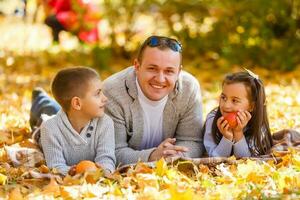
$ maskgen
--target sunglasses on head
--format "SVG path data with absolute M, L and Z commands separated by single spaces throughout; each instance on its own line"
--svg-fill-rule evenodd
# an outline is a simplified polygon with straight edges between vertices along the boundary
M 177 40 L 170 38 L 158 36 L 151 36 L 148 40 L 147 45 L 151 47 L 155 47 L 163 45 L 165 45 L 171 49 L 172 50 L 176 52 L 182 52 L 182 46 Z

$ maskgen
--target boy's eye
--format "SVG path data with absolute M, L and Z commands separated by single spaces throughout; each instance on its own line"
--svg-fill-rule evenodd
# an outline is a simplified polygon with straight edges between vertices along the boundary
M 96 94 L 97 96 L 101 94 L 102 90 L 98 90 Z

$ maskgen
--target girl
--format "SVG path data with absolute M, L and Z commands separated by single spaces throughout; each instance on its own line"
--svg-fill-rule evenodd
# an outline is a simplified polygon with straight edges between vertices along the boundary
M 233 155 L 237 157 L 246 157 L 262 155 L 268 153 L 273 144 L 270 132 L 268 118 L 267 119 L 266 100 L 265 93 L 263 84 L 258 76 L 247 70 L 247 72 L 240 72 L 231 74 L 226 77 L 222 84 L 222 92 L 219 101 L 219 106 L 208 114 L 204 128 L 204 145 L 209 156 L 216 157 L 227 157 Z

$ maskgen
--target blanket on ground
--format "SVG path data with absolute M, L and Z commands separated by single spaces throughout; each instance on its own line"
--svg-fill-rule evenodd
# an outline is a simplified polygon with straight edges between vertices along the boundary
M 182 161 L 190 161 L 197 165 L 201 164 L 206 165 L 217 165 L 223 163 L 233 164 L 238 162 L 242 159 L 250 159 L 260 161 L 267 161 L 272 160 L 278 163 L 282 160 L 282 156 L 289 153 L 289 148 L 293 148 L 300 152 L 300 132 L 292 129 L 284 129 L 274 133 L 272 136 L 274 145 L 271 150 L 270 154 L 257 157 L 253 157 L 237 159 L 233 157 L 210 157 L 196 158 L 176 157 L 165 159 L 169 163 L 174 163 Z M 38 147 L 38 145 L 35 145 L 33 140 L 24 142 L 24 141 L 19 144 L 15 144 L 11 146 L 6 146 L 5 149 L 8 157 L 11 162 L 15 167 L 20 166 L 32 167 L 36 167 L 41 164 L 44 164 L 44 158 L 42 153 Z M 135 164 L 119 167 L 118 170 L 120 172 L 125 170 L 130 167 L 135 166 Z M 153 167 L 155 164 L 155 162 L 146 163 L 148 166 Z
M 256 157 L 246 157 L 242 158 L 228 157 L 208 157 L 196 158 L 178 157 L 168 158 L 166 159 L 167 163 L 171 163 L 175 164 L 180 162 L 189 161 L 196 165 L 201 165 L 199 164 L 214 166 L 212 165 L 217 165 L 221 163 L 234 164 L 239 162 L 243 160 L 249 159 L 259 161 L 273 161 L 276 163 L 282 162 L 282 156 L 283 156 L 289 153 L 289 149 L 292 148 L 300 152 L 300 132 L 293 129 L 284 129 L 279 131 L 272 134 L 273 144 L 274 144 L 269 154 Z M 126 165 L 119 168 L 118 170 L 121 174 L 126 171 L 131 167 L 135 165 L 134 163 L 130 165 Z M 156 163 L 152 162 L 147 165 L 153 168 Z

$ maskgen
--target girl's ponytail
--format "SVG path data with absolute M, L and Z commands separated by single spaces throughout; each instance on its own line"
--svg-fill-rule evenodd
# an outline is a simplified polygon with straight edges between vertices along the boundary
M 253 93 L 253 99 L 255 103 L 254 114 L 251 121 L 250 125 L 253 132 L 252 138 L 254 142 L 254 146 L 250 149 L 254 155 L 261 155 L 269 153 L 270 150 L 273 145 L 272 137 L 270 131 L 268 118 L 267 111 L 266 98 L 264 86 L 260 79 L 257 77 L 253 78 L 254 85 L 255 87 Z

